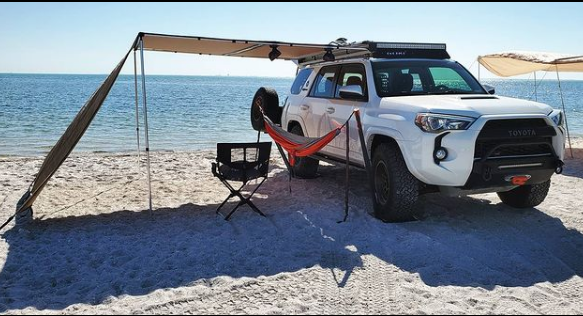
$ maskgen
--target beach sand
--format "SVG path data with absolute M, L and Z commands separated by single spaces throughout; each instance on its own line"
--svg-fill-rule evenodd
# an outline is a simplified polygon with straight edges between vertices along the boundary
M 370 197 L 364 172 L 353 168 L 350 195 L 351 214 L 347 223 L 337 224 L 343 217 L 344 189 L 344 166 L 322 166 L 320 178 L 312 180 L 293 179 L 289 194 L 287 173 L 275 152 L 270 177 L 253 200 L 269 217 L 262 218 L 244 206 L 228 223 L 215 214 L 216 207 L 229 193 L 211 173 L 212 151 L 185 153 L 152 153 L 153 215 L 147 211 L 147 190 L 144 165 L 139 169 L 135 155 L 80 154 L 70 157 L 50 182 L 34 206 L 36 222 L 24 228 L 9 226 L 0 237 L 0 314 L 128 314 L 141 313 L 164 314 L 250 314 L 277 314 L 444 313 L 583 314 L 583 141 L 576 140 L 576 159 L 567 159 L 564 175 L 554 175 L 550 195 L 537 209 L 517 210 L 502 205 L 495 193 L 462 198 L 427 195 L 419 199 L 420 221 L 400 224 L 385 224 L 372 217 Z M 0 222 L 12 215 L 17 201 L 30 183 L 42 158 L 0 158 Z

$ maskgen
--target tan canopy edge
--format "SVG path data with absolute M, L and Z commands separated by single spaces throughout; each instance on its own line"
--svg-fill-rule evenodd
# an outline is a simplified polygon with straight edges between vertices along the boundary
M 281 54 L 277 59 L 292 60 L 298 60 L 310 56 L 318 55 L 327 49 L 334 50 L 339 50 L 356 52 L 368 50 L 362 48 L 346 47 L 335 44 L 318 44 L 296 43 L 273 41 L 244 40 L 236 39 L 226 39 L 190 36 L 169 35 L 165 34 L 145 33 L 141 33 L 143 40 L 145 50 L 181 53 L 188 53 L 206 55 L 244 57 L 267 58 L 274 46 Z
M 478 62 L 491 72 L 499 76 L 506 77 L 531 73 L 537 71 L 579 72 L 583 72 L 583 56 L 575 56 L 562 54 L 538 52 L 525 52 L 518 51 L 514 52 L 508 52 L 478 56 Z
M 16 213 L 18 213 L 32 206 L 32 205 L 50 179 L 62 164 L 72 151 L 85 132 L 108 95 L 130 53 L 135 45 L 135 43 L 98 89 L 94 93 L 81 109 L 53 148 L 49 152 L 36 176 L 32 186 L 29 192 L 27 192 L 27 197 L 18 208 Z

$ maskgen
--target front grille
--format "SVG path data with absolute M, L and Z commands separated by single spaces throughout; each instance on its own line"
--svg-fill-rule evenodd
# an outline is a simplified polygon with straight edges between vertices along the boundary
M 490 135 L 492 131 L 500 130 L 544 128 L 548 126 L 544 119 L 516 119 L 514 120 L 493 120 L 486 123 L 479 136 L 476 143 L 474 158 L 477 159 L 484 157 L 489 154 L 488 159 L 497 159 L 505 157 L 512 158 L 552 155 L 553 151 L 552 144 L 552 137 L 525 137 L 521 138 L 511 137 L 500 137 L 496 139 L 489 138 L 484 135 Z M 502 133 L 499 135 L 506 135 L 506 133 Z
M 523 138 L 521 139 L 515 139 L 512 144 L 495 149 L 489 157 L 490 158 L 496 158 L 510 156 L 523 156 L 532 155 L 551 154 L 552 151 L 549 145 L 553 143 L 551 138 Z M 486 141 L 480 141 L 479 138 L 477 143 L 474 158 L 480 158 L 489 153 L 493 149 L 499 145 L 504 143 L 498 140 L 494 141 L 490 140 Z M 532 141 L 543 142 L 546 144 L 525 144 Z
M 497 129 L 510 129 L 533 128 L 537 128 L 544 127 L 548 126 L 544 119 L 508 119 L 504 120 L 494 120 L 488 121 L 485 125 L 482 130 Z

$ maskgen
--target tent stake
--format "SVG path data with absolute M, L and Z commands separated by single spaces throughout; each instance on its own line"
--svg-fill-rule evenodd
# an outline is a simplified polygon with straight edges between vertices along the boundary
M 140 141 L 139 120 L 139 111 L 138 90 L 137 68 L 137 63 L 136 50 L 135 48 L 133 53 L 134 59 L 134 72 L 135 100 L 135 109 L 136 125 L 137 147 L 138 167 L 138 171 L 139 173 L 140 161 Z
M 564 101 L 562 89 L 559 75 L 558 66 L 556 66 L 556 72 L 558 83 L 560 94 L 561 101 L 562 105 L 563 115 L 565 120 L 565 124 L 567 135 L 569 146 L 571 158 L 574 158 L 571 141 L 566 111 Z
M 147 114 L 146 88 L 145 78 L 144 55 L 143 37 L 142 39 L 141 37 L 140 42 L 141 71 L 142 82 L 143 104 L 144 120 L 145 128 L 145 140 L 147 163 L 147 177 L 148 185 L 149 207 L 149 211 L 152 215 L 152 200 L 151 177 L 150 157 L 149 138 L 149 132 Z

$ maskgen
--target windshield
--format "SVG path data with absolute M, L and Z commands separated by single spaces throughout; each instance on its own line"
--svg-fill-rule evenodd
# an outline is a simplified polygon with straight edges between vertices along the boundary
M 379 97 L 422 95 L 457 94 L 488 94 L 472 75 L 464 68 L 456 62 L 444 60 L 385 60 L 383 61 L 372 61 L 373 70 L 376 88 Z

